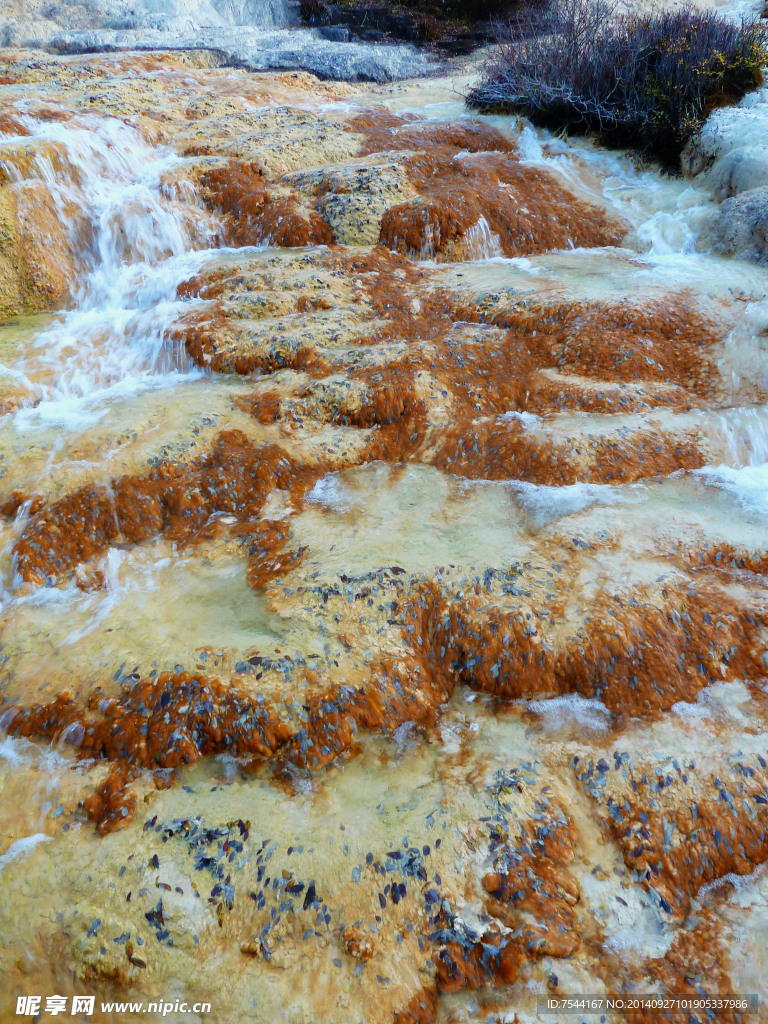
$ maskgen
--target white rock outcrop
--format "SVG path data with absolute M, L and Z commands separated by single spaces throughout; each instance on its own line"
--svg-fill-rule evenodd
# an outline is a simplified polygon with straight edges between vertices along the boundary
M 768 84 L 743 98 L 738 105 L 717 110 L 712 114 L 696 137 L 688 145 L 682 156 L 682 171 L 711 188 L 716 197 L 723 201 L 713 226 L 712 239 L 715 248 L 722 253 L 759 261 L 768 260 Z

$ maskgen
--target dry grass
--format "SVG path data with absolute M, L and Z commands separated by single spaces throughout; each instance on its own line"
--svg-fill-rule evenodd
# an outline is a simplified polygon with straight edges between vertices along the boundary
M 682 148 L 713 108 L 735 102 L 762 82 L 762 68 L 768 61 L 768 42 L 764 28 L 752 21 L 736 25 L 715 14 L 702 12 L 691 6 L 669 13 L 619 14 L 617 0 L 552 0 L 544 7 L 530 6 L 500 31 L 502 50 L 482 84 L 468 95 L 469 105 L 482 110 L 505 110 L 524 113 L 536 123 L 552 129 L 599 133 L 605 142 L 650 154 L 668 166 L 676 166 Z

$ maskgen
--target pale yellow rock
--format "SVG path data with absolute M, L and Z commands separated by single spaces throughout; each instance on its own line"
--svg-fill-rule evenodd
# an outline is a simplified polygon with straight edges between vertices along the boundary
M 364 162 L 351 162 L 344 165 L 297 172 L 283 179 L 308 197 L 313 197 L 321 214 L 331 227 L 337 243 L 353 245 L 375 245 L 379 240 L 381 220 L 388 209 L 418 194 L 409 179 L 402 163 L 398 161 L 385 161 L 369 158 Z

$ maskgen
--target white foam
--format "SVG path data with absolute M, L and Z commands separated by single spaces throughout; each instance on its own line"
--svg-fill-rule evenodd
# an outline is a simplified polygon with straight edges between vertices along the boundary
M 586 199 L 607 205 L 632 227 L 628 243 L 653 260 L 678 255 L 693 256 L 702 237 L 709 229 L 718 208 L 707 188 L 638 169 L 633 158 L 604 151 L 582 140 L 552 139 L 545 131 L 526 125 L 516 141 L 522 163 L 542 167 L 561 178 L 564 183 Z
M 0 872 L 11 862 L 27 854 L 36 847 L 42 843 L 51 842 L 51 837 L 42 833 L 38 833 L 16 840 L 3 855 L 0 855 Z
M 30 166 L 15 167 L 10 158 L 3 164 L 21 183 L 40 182 L 50 193 L 60 220 L 68 232 L 79 275 L 72 287 L 75 309 L 61 314 L 21 351 L 7 371 L 35 383 L 36 407 L 21 409 L 12 416 L 18 429 L 28 430 L 54 423 L 77 433 L 95 422 L 115 399 L 158 386 L 173 386 L 186 376 L 200 374 L 184 351 L 175 350 L 167 342 L 168 328 L 185 306 L 176 299 L 177 287 L 209 257 L 218 238 L 218 226 L 197 204 L 193 188 L 167 189 L 164 182 L 184 164 L 169 148 L 148 146 L 137 131 L 115 118 L 83 118 L 75 125 L 23 118 L 32 142 L 44 142 L 60 152 L 63 167 L 55 169 L 42 147 Z
M 565 727 L 578 726 L 596 731 L 604 731 L 611 723 L 611 713 L 600 700 L 587 699 L 575 694 L 542 700 L 530 701 L 527 706 L 528 710 L 540 716 L 542 728 L 553 731 Z
M 736 497 L 739 502 L 748 510 L 757 514 L 762 518 L 768 518 L 768 462 L 759 465 L 745 466 L 738 468 L 723 465 L 716 467 L 708 467 L 695 472 L 708 483 L 724 489 Z
M 359 505 L 350 489 L 342 480 L 339 474 L 331 473 L 319 479 L 308 494 L 305 500 L 310 503 L 321 505 L 339 512 L 347 512 Z
M 642 491 L 642 485 L 626 488 L 619 488 L 612 485 L 590 484 L 579 483 L 561 486 L 536 485 L 523 481 L 511 481 L 508 486 L 516 492 L 520 502 L 535 526 L 540 527 L 554 520 L 581 512 L 595 505 L 615 505 L 631 499 Z
M 29 754 L 25 747 L 34 748 L 28 740 L 19 740 L 6 735 L 0 741 L 0 757 L 12 767 L 16 768 L 32 763 Z M 15 713 L 11 708 L 0 717 L 0 729 L 6 727 Z
M 670 711 L 684 720 L 694 724 L 713 717 L 713 709 L 697 701 L 696 703 L 678 702 L 671 707 Z
M 729 722 L 739 727 L 747 726 L 752 718 L 750 712 L 751 694 L 742 681 L 712 683 L 700 691 L 694 704 L 680 702 L 674 705 L 671 710 L 680 717 L 692 724 L 713 719 L 724 722 Z
M 673 935 L 670 931 L 665 932 L 659 921 L 656 928 L 650 928 L 645 925 L 638 925 L 631 927 L 618 929 L 607 940 L 605 945 L 616 953 L 623 954 L 635 953 L 643 958 L 664 956 L 670 947 Z
M 526 125 L 521 132 L 518 138 L 517 143 L 518 151 L 521 162 L 526 162 L 536 163 L 544 161 L 544 152 L 540 139 L 535 130 L 531 126 Z
M 59 776 L 64 769 L 70 766 L 70 762 L 57 750 L 51 747 L 39 746 L 26 738 L 3 735 L 0 739 L 0 757 L 10 769 L 14 770 L 24 768 L 36 769 L 55 778 Z M 0 734 L 4 730 L 13 714 L 13 709 L 10 709 L 0 717 Z
M 738 902 L 745 906 L 749 905 L 751 895 L 756 883 L 764 878 L 764 872 L 759 876 L 754 873 L 742 876 L 731 872 L 701 886 L 695 898 L 697 903 L 702 905 L 725 893 L 731 901 Z
M 602 876 L 587 870 L 581 870 L 577 876 L 581 893 L 602 928 L 606 946 L 623 957 L 644 960 L 649 957 L 663 956 L 669 948 L 674 934 L 656 902 L 643 890 L 635 885 L 624 886 L 614 872 L 605 872 Z
M 524 411 L 508 411 L 499 418 L 502 420 L 518 420 L 524 425 L 529 428 L 535 428 L 541 424 L 541 418 L 535 414 Z

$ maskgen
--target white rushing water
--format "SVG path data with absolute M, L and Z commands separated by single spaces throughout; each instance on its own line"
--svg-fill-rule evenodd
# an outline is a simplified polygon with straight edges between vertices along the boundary
M 640 164 L 631 156 L 603 149 L 586 140 L 553 138 L 549 133 L 515 117 L 489 116 L 480 118 L 515 139 L 523 163 L 552 173 L 580 198 L 605 207 L 631 225 L 621 250 L 585 249 L 509 259 L 500 255 L 488 228 L 481 223 L 470 233 L 480 279 L 501 284 L 514 284 L 525 290 L 525 277 L 561 287 L 566 294 L 593 300 L 636 293 L 662 296 L 681 291 L 707 303 L 738 306 L 738 315 L 724 345 L 718 369 L 732 392 L 732 406 L 695 415 L 696 426 L 710 439 L 722 462 L 701 472 L 700 479 L 711 485 L 726 488 L 748 510 L 765 514 L 768 510 L 768 406 L 757 404 L 749 397 L 749 385 L 768 388 L 768 364 L 765 358 L 765 336 L 768 329 L 768 269 L 714 254 L 709 251 L 710 230 L 719 205 L 707 187 L 684 178 L 674 178 Z M 403 109 L 439 120 L 468 116 L 461 103 L 440 102 Z M 744 14 L 743 5 L 733 5 L 734 16 Z M 578 426 L 579 415 L 571 416 L 571 426 Z M 541 502 L 550 500 L 542 487 Z
M 0 165 L 22 194 L 28 184 L 45 185 L 61 222 L 66 225 L 78 275 L 71 287 L 74 310 L 58 315 L 6 369 L 29 380 L 37 399 L 33 407 L 20 410 L 15 417 L 18 429 L 54 423 L 75 429 L 92 422 L 113 398 L 173 384 L 193 370 L 184 354 L 171 350 L 165 339 L 167 327 L 178 313 L 177 286 L 196 270 L 208 247 L 216 243 L 216 225 L 195 202 L 193 190 L 183 182 L 183 161 L 169 149 L 148 147 L 136 130 L 115 119 L 84 119 L 76 126 L 23 118 L 36 154 L 30 167 L 2 157 L 12 140 L 0 141 Z
M 56 460 L 78 459 L 96 423 L 102 431 L 122 429 L 155 392 L 178 405 L 198 390 L 197 408 L 205 408 L 212 388 L 233 386 L 211 380 L 168 342 L 168 327 L 190 303 L 177 300 L 177 290 L 217 249 L 219 226 L 203 209 L 184 175 L 184 161 L 169 148 L 148 146 L 135 129 L 114 118 L 80 118 L 76 123 L 38 122 L 26 117 L 29 139 L 0 138 L 0 168 L 22 193 L 32 183 L 48 189 L 76 257 L 77 275 L 71 286 L 73 307 L 35 330 L 0 369 L 28 382 L 33 399 L 2 420 L 0 442 L 13 434 L 50 451 L 44 471 Z M 663 294 L 683 289 L 731 303 L 738 296 L 742 312 L 726 346 L 721 369 L 734 388 L 732 408 L 690 413 L 686 422 L 713 438 L 719 460 L 696 476 L 698 492 L 711 490 L 713 510 L 725 501 L 751 521 L 768 506 L 768 410 L 741 399 L 743 383 L 766 374 L 760 339 L 768 321 L 768 271 L 709 255 L 701 243 L 715 203 L 705 190 L 636 166 L 631 159 L 578 142 L 569 144 L 509 118 L 489 118 L 493 124 L 516 137 L 523 161 L 559 176 L 577 195 L 617 211 L 632 227 L 623 249 L 574 250 L 521 259 L 505 259 L 484 217 L 469 234 L 470 249 L 477 262 L 462 264 L 462 274 L 477 268 L 484 280 L 543 281 L 572 294 L 598 298 L 618 294 Z M 36 598 L 17 593 L 9 552 L 24 523 L 25 509 L 0 539 L 6 583 L 5 608 L 23 632 L 43 636 L 49 627 L 58 638 L 52 649 L 74 645 L 108 619 L 117 637 L 136 586 L 147 592 L 158 566 L 135 573 L 133 559 L 104 561 L 106 587 L 99 597 L 81 595 L 74 585 Z M 665 489 L 600 487 L 583 483 L 557 489 L 524 483 L 509 485 L 529 527 L 543 531 L 560 519 L 614 506 L 651 505 L 660 500 L 678 508 L 690 499 L 672 478 Z M 508 487 L 503 494 L 477 494 L 477 545 L 484 535 L 493 551 L 502 543 L 488 525 L 508 503 Z M 585 413 L 547 419 L 514 412 L 528 430 L 591 429 L 597 425 Z M 431 472 L 418 474 L 419 500 L 440 510 L 445 500 Z M 327 495 L 318 487 L 313 497 L 326 499 L 316 525 L 309 512 L 296 526 L 313 535 L 328 531 Z M 467 116 L 463 107 L 443 104 L 420 112 L 440 117 Z M 376 485 L 376 472 L 360 471 L 361 494 Z M 30 142 L 35 159 L 18 159 L 18 141 Z M 412 557 L 428 562 L 435 554 L 429 546 Z M 456 525 L 449 514 L 444 528 L 448 544 Z M 183 591 L 182 580 L 163 578 L 171 590 Z M 222 593 L 233 589 L 230 579 L 221 577 Z M 475 535 L 462 520 L 464 540 Z M 466 557 L 479 557 L 474 540 Z M 413 515 L 406 506 L 390 515 Z M 630 522 L 634 512 L 616 512 Z

